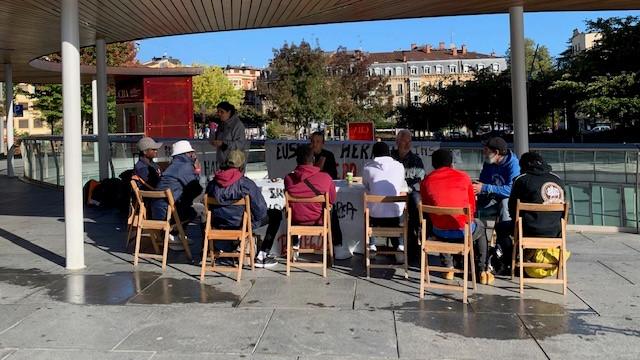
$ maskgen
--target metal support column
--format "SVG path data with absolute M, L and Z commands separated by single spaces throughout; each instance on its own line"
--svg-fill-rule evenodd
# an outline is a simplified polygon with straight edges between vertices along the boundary
M 509 9 L 510 21 L 511 82 L 512 92 L 512 111 L 514 130 L 514 149 L 518 157 L 529 150 L 529 137 L 527 105 L 526 78 L 525 49 L 523 6 L 514 6 Z
M 109 177 L 110 150 L 108 134 L 107 98 L 107 76 L 106 53 L 106 44 L 105 40 L 100 38 L 96 40 L 96 56 L 97 72 L 96 76 L 97 84 L 97 102 L 98 124 L 99 163 L 99 173 L 100 181 Z

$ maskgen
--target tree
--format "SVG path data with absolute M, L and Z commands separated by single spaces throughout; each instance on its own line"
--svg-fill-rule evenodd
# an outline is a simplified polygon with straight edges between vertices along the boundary
M 273 120 L 292 125 L 297 132 L 303 128 L 308 128 L 312 121 L 325 121 L 331 119 L 336 109 L 332 101 L 325 56 L 319 47 L 312 48 L 309 43 L 303 41 L 298 45 L 294 44 L 290 45 L 286 44 L 280 49 L 274 49 L 274 56 L 270 63 L 270 75 L 268 79 L 258 81 L 259 92 L 266 97 L 267 101 L 272 105 L 269 111 L 269 115 Z
M 529 79 L 538 78 L 543 74 L 553 71 L 554 65 L 553 66 L 554 61 L 550 54 L 548 49 L 545 45 L 541 45 L 530 38 L 525 38 L 525 61 L 527 76 Z M 507 62 L 510 67 L 511 61 L 511 52 L 509 47 L 506 54 Z
M 51 130 L 51 134 L 53 135 L 61 132 L 58 123 L 62 118 L 62 86 L 58 84 L 53 84 L 49 85 L 36 85 L 34 94 L 32 96 L 37 99 L 34 105 L 35 109 L 40 111 L 42 120 L 46 121 Z
M 215 112 L 217 105 L 223 101 L 227 101 L 232 104 L 237 108 L 239 108 L 243 98 L 243 94 L 242 90 L 237 90 L 224 74 L 221 68 L 216 66 L 204 67 L 203 73 L 193 78 L 193 101 L 195 111 L 200 111 L 204 106 L 205 112 L 211 113 Z

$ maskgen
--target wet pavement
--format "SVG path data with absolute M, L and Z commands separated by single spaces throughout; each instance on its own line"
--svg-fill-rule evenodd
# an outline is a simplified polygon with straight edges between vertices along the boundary
M 0 359 L 412 359 L 439 358 L 460 359 L 581 359 L 586 358 L 639 359 L 640 351 L 640 236 L 628 234 L 569 234 L 569 290 L 566 296 L 555 286 L 529 287 L 520 297 L 517 283 L 500 277 L 493 286 L 479 286 L 467 305 L 460 303 L 460 295 L 443 292 L 429 293 L 423 301 L 418 298 L 419 273 L 414 266 L 407 281 L 398 270 L 375 270 L 367 280 L 360 256 L 336 263 L 325 280 L 316 272 L 294 270 L 288 279 L 281 265 L 272 270 L 246 270 L 240 283 L 227 276 L 209 273 L 204 283 L 198 280 L 200 268 L 186 261 L 184 254 L 171 252 L 168 269 L 164 274 L 158 261 L 144 261 L 134 270 L 130 251 L 125 248 L 122 215 L 115 211 L 85 210 L 86 269 L 71 272 L 64 269 L 64 226 L 61 216 L 62 193 L 0 176 Z M 193 239 L 199 239 L 196 225 L 187 228 Z M 196 255 L 200 245 L 197 240 L 192 249 Z

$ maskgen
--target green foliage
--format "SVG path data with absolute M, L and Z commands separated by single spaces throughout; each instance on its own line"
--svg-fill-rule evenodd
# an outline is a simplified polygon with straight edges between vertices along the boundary
M 36 100 L 34 104 L 34 108 L 40 111 L 42 120 L 46 121 L 53 134 L 59 133 L 58 130 L 57 124 L 62 118 L 62 86 L 58 84 L 51 84 L 49 85 L 36 85 L 34 94 L 31 96 Z
M 193 78 L 193 95 L 194 111 L 200 112 L 203 105 L 206 113 L 215 113 L 217 104 L 223 101 L 227 101 L 238 108 L 242 102 L 243 96 L 242 90 L 236 90 L 231 82 L 226 77 L 222 69 L 216 66 L 204 67 L 203 73 Z

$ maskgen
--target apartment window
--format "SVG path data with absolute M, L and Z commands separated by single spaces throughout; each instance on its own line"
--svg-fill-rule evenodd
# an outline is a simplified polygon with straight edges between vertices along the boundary
M 392 76 L 393 75 L 392 70 L 391 68 L 385 68 L 385 75 L 390 76 Z
M 485 65 L 483 64 L 477 64 L 477 69 L 479 70 L 483 70 L 485 67 Z
M 417 102 L 415 103 L 419 102 L 419 96 L 414 96 L 414 102 Z
M 411 75 L 417 75 L 418 73 L 418 68 L 416 67 L 411 67 Z
M 435 70 L 436 74 L 442 74 L 443 72 L 443 67 L 440 65 L 436 65 Z
M 411 87 L 412 91 L 419 91 L 420 89 L 420 83 L 417 81 L 411 83 Z
M 423 69 L 423 74 L 430 74 L 431 72 L 431 67 L 427 65 L 428 66 L 424 66 Z
M 403 68 L 401 67 L 396 67 L 395 71 L 397 76 L 403 75 Z
M 500 67 L 499 64 L 495 63 L 492 64 L 492 69 L 494 72 L 498 72 L 500 71 Z
M 380 68 L 375 68 L 375 75 L 382 75 L 382 69 Z
M 403 84 L 398 84 L 397 87 L 397 92 L 398 94 L 396 95 L 402 95 L 403 93 Z
M 387 85 L 387 94 L 391 94 L 392 92 L 392 85 Z
M 449 73 L 456 73 L 457 71 L 457 66 L 455 65 L 449 65 Z
M 22 129 L 28 129 L 29 127 L 29 120 L 27 119 L 23 120 L 19 120 L 18 125 L 19 128 Z
M 463 67 L 463 73 L 468 73 L 470 72 L 471 66 L 468 64 L 464 64 Z
M 34 122 L 34 128 L 41 128 L 43 127 L 43 123 L 41 119 L 35 119 Z

